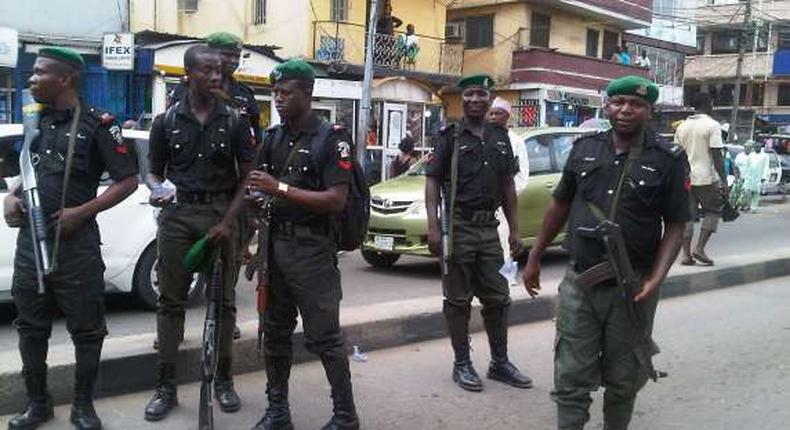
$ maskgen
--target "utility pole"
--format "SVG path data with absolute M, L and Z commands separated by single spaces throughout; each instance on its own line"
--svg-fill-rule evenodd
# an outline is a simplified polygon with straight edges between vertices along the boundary
M 730 127 L 728 133 L 728 140 L 730 143 L 734 142 L 736 133 L 737 125 L 738 110 L 740 103 L 740 91 L 742 76 L 743 63 L 745 55 L 745 42 L 748 31 L 751 25 L 752 0 L 747 0 L 745 3 L 744 17 L 741 30 L 738 39 L 739 51 L 736 66 L 736 79 L 733 94 L 733 103 L 731 115 Z
M 370 12 L 366 47 L 365 54 L 364 74 L 357 130 L 357 162 L 364 168 L 364 161 L 366 154 L 366 138 L 369 126 L 372 111 L 371 102 L 371 92 L 373 76 L 373 55 L 375 39 L 375 31 L 378 14 L 378 0 L 371 0 Z

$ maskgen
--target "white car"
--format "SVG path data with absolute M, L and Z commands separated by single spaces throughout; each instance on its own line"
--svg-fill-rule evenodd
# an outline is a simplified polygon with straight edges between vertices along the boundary
M 134 193 L 116 206 L 98 215 L 97 220 L 100 228 L 102 244 L 102 255 L 106 266 L 105 281 L 107 293 L 132 293 L 148 308 L 155 309 L 158 295 L 158 281 L 155 268 L 157 259 L 156 240 L 158 210 L 148 204 L 149 190 L 141 184 Z M 11 288 L 16 240 L 19 230 L 10 228 L 4 222 L 0 222 L 0 250 L 0 302 L 11 302 Z M 141 173 L 147 171 L 147 151 L 148 133 L 144 131 L 124 130 L 124 137 L 134 141 Z M 0 146 L 11 145 L 22 138 L 22 128 L 20 124 L 0 125 Z M 190 291 L 190 300 L 202 292 L 203 280 L 196 276 Z M 4 178 L 9 189 L 20 179 L 16 178 Z M 98 191 L 99 195 L 106 189 L 109 183 L 103 181 Z M 0 198 L 4 198 L 9 190 L 5 186 L 0 192 Z

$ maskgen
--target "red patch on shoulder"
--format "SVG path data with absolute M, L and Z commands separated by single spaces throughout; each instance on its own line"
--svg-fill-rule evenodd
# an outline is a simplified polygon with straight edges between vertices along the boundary
M 100 120 L 102 124 L 107 125 L 111 124 L 115 121 L 115 117 L 112 114 L 108 113 L 104 113 L 100 116 Z
M 124 155 L 128 153 L 128 149 L 125 145 L 121 144 L 115 146 L 115 151 L 116 153 Z
M 339 162 L 338 160 L 338 165 L 341 169 L 346 170 L 351 170 L 353 166 L 352 162 L 348 160 L 340 160 Z

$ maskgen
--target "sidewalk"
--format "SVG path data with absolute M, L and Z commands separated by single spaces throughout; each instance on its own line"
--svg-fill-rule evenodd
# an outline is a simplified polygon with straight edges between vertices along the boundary
M 441 312 L 442 298 L 438 296 L 343 308 L 340 315 L 350 345 L 357 345 L 367 351 L 404 345 L 446 336 L 445 323 Z M 675 265 L 662 289 L 662 297 L 671 297 L 738 285 L 790 274 L 790 247 L 765 253 L 755 253 L 717 257 L 716 267 L 688 267 Z M 154 385 L 155 351 L 150 347 L 156 334 L 148 333 L 105 341 L 101 374 L 96 388 L 99 396 L 116 395 L 150 388 Z M 531 299 L 520 285 L 511 288 L 513 300 L 510 315 L 511 325 L 552 319 L 557 286 L 557 281 L 543 285 L 543 294 L 537 299 Z M 17 410 L 24 405 L 25 398 L 18 352 L 14 348 L 0 352 L 0 414 Z M 73 384 L 73 348 L 69 345 L 50 347 L 48 362 L 50 390 L 57 405 L 70 401 Z M 257 320 L 239 322 L 244 334 L 235 344 L 234 373 L 245 373 L 259 370 L 263 367 L 256 348 Z M 188 327 L 179 355 L 180 364 L 178 379 L 182 382 L 196 381 L 199 377 L 201 326 Z M 297 327 L 295 346 L 295 361 L 300 362 L 316 359 L 303 348 L 301 327 Z M 469 328 L 475 332 L 484 329 L 478 312 L 474 312 Z
M 663 351 L 654 360 L 658 368 L 669 373 L 669 377 L 647 385 L 638 398 L 631 430 L 739 430 L 746 429 L 779 430 L 790 420 L 790 411 L 786 406 L 790 396 L 785 388 L 790 377 L 784 360 L 790 353 L 790 344 L 784 341 L 790 326 L 788 316 L 790 276 L 731 289 L 664 301 L 659 306 L 655 336 Z M 368 363 L 352 362 L 351 367 L 357 405 L 364 430 L 499 430 L 512 429 L 545 430 L 555 428 L 555 407 L 549 396 L 552 385 L 554 324 L 549 321 L 510 327 L 510 359 L 534 379 L 534 389 L 520 390 L 484 378 L 489 355 L 485 334 L 479 333 L 472 335 L 472 359 L 486 386 L 482 393 L 465 392 L 453 384 L 450 377 L 452 354 L 449 342 L 443 339 L 370 352 Z M 197 427 L 199 383 L 179 385 L 179 405 L 166 420 L 156 423 L 145 422 L 141 416 L 152 390 L 97 400 L 96 407 L 108 430 L 191 430 Z M 320 363 L 310 362 L 295 366 L 291 374 L 290 397 L 295 429 L 319 429 L 331 415 L 329 388 Z M 224 414 L 215 406 L 215 425 L 218 430 L 249 430 L 262 415 L 266 405 L 264 372 L 254 372 L 236 378 L 236 387 L 243 401 L 242 410 L 234 414 Z M 56 408 L 56 418 L 40 429 L 49 430 L 72 428 L 67 424 L 69 405 Z M 594 395 L 589 430 L 601 430 L 601 395 L 600 391 Z M 2 429 L 9 416 L 2 416 L 0 422 Z

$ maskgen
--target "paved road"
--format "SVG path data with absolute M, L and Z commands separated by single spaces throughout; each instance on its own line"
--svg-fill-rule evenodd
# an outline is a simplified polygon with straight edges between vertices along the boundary
M 790 421 L 790 393 L 787 389 L 790 379 L 790 276 L 708 293 L 665 300 L 659 308 L 655 336 L 664 351 L 656 358 L 656 365 L 671 375 L 657 384 L 650 383 L 640 396 L 631 430 L 783 430 Z M 551 321 L 513 327 L 510 333 L 512 359 L 529 372 L 536 382 L 532 390 L 520 390 L 487 380 L 484 393 L 467 393 L 454 386 L 449 377 L 451 354 L 449 343 L 443 339 L 370 353 L 367 363 L 352 363 L 353 380 L 364 429 L 372 430 L 429 429 L 441 430 L 520 429 L 548 430 L 554 428 L 554 406 L 548 397 L 551 387 L 553 326 Z M 107 429 L 172 430 L 192 429 L 196 427 L 198 383 L 180 387 L 181 406 L 164 422 L 154 425 L 144 422 L 140 416 L 150 393 L 145 392 L 98 400 L 97 406 Z M 318 429 L 330 414 L 329 391 L 319 363 L 312 362 L 297 366 L 292 372 L 291 401 L 296 429 Z M 244 404 L 243 411 L 233 415 L 217 413 L 217 429 L 248 429 L 257 421 L 264 408 L 264 375 L 259 371 L 236 379 Z M 473 357 L 479 371 L 483 372 L 489 355 L 483 335 L 473 335 Z M 56 409 L 56 420 L 41 429 L 67 428 L 68 405 Z M 590 429 L 601 429 L 601 394 L 596 392 Z M 9 417 L 0 417 L 1 427 Z
M 349 307 L 414 298 L 437 296 L 441 294 L 439 267 L 434 260 L 415 257 L 402 258 L 392 269 L 375 269 L 366 264 L 357 251 L 341 256 L 341 268 L 344 292 L 343 307 Z M 730 255 L 744 252 L 744 239 L 752 240 L 760 248 L 748 248 L 747 251 L 779 249 L 788 247 L 786 235 L 776 233 L 786 227 L 790 208 L 790 202 L 783 202 L 777 197 L 767 197 L 765 206 L 756 214 L 745 214 L 735 223 L 721 225 L 721 232 L 711 240 L 709 253 L 714 259 L 718 255 Z M 135 301 L 123 295 L 108 297 L 108 327 L 111 337 L 117 337 L 155 332 L 155 319 L 152 312 L 140 309 Z M 561 277 L 567 261 L 565 253 L 558 248 L 547 252 L 542 270 L 543 281 L 548 284 L 557 282 Z M 240 284 L 237 296 L 240 321 L 257 320 L 254 288 L 252 284 L 245 281 Z M 0 348 L 16 348 L 17 336 L 11 325 L 15 312 L 12 305 L 0 306 Z M 201 326 L 204 313 L 202 307 L 196 306 L 187 313 L 187 326 Z M 56 345 L 70 342 L 62 320 L 53 331 L 52 343 Z

